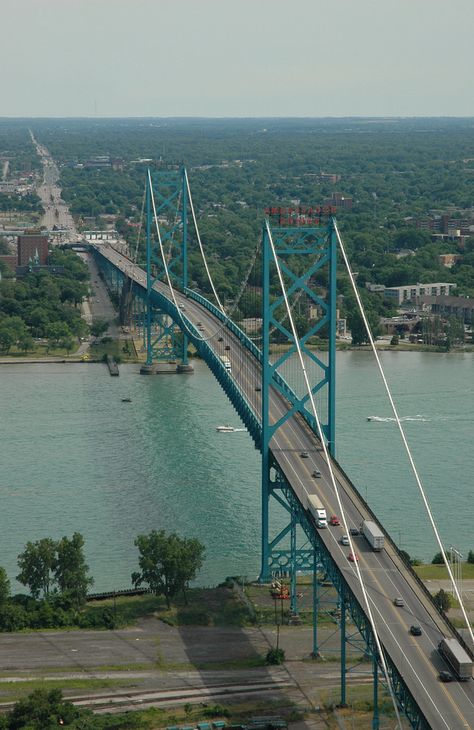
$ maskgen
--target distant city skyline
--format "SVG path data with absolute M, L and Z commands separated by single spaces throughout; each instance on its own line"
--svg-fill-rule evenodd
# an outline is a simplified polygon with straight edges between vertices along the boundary
M 470 0 L 381 0 L 340 0 L 332 6 L 319 0 L 238 0 L 3 0 L 0 63 L 3 70 L 0 117 L 215 117 L 474 116 L 474 97 L 470 90 L 472 30 L 474 26 L 474 3 Z

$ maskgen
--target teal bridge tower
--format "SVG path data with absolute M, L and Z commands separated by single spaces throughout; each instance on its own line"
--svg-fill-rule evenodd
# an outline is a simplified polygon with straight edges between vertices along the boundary
M 317 452 L 322 446 L 306 387 L 302 381 L 296 353 L 300 348 L 310 380 L 310 387 L 317 406 L 322 434 L 340 481 L 344 481 L 358 505 L 357 510 L 383 527 L 368 505 L 336 461 L 335 370 L 337 314 L 336 273 L 336 226 L 332 210 L 323 208 L 267 209 L 261 242 L 261 335 L 252 341 L 247 332 L 208 299 L 188 287 L 188 215 L 189 201 L 186 172 L 183 166 L 157 169 L 148 175 L 146 194 L 146 259 L 144 271 L 132 266 L 130 260 L 96 246 L 92 249 L 109 286 L 118 296 L 129 285 L 145 321 L 146 372 L 153 372 L 156 364 L 178 360 L 186 370 L 188 342 L 192 342 L 199 355 L 205 360 L 241 418 L 261 455 L 261 549 L 260 582 L 270 582 L 283 574 L 290 579 L 290 621 L 298 622 L 297 573 L 312 573 L 312 655 L 317 658 L 324 650 L 324 642 L 318 632 L 318 616 L 326 583 L 336 596 L 333 613 L 339 628 L 340 704 L 347 704 L 347 675 L 356 668 L 347 664 L 347 646 L 351 646 L 372 665 L 373 686 L 373 729 L 379 728 L 379 682 L 381 659 L 371 624 L 347 572 L 347 562 L 343 563 L 313 522 L 308 510 L 305 496 L 285 466 L 285 451 L 292 452 L 293 464 L 308 455 L 297 447 L 302 432 Z M 403 675 L 397 658 L 386 655 L 388 674 L 398 705 L 407 717 L 411 727 L 426 730 L 430 727 L 416 699 Z M 384 530 L 386 543 L 390 545 L 391 558 L 411 586 L 417 579 L 389 535 Z M 155 208 L 162 232 L 161 237 L 167 268 L 179 301 L 172 300 L 163 275 L 165 269 L 154 228 Z M 277 268 L 281 271 L 288 301 L 296 324 L 297 342 L 285 312 L 286 303 L 278 282 Z M 314 351 L 312 340 L 320 335 L 327 344 L 326 352 Z M 445 634 L 459 638 L 444 616 L 438 615 Z M 227 350 L 233 359 L 232 374 L 222 363 Z M 431 600 L 422 587 L 418 585 L 420 604 Z M 184 319 L 179 308 L 185 302 L 185 327 L 178 331 Z M 299 438 L 287 438 L 296 423 Z M 200 331 L 201 319 L 205 325 L 206 337 Z

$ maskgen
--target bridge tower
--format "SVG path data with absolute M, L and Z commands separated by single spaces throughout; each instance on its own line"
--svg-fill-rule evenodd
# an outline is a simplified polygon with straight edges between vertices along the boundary
M 165 270 L 155 230 L 155 211 L 159 222 L 161 239 L 167 262 L 167 266 L 173 285 L 182 291 L 188 287 L 187 228 L 188 196 L 186 175 L 184 166 L 170 165 L 153 171 L 148 170 L 146 185 L 146 262 L 147 284 L 145 307 L 144 338 L 147 355 L 146 364 L 141 372 L 153 372 L 156 363 L 180 360 L 178 372 L 192 372 L 193 368 L 188 364 L 188 336 L 180 331 L 169 315 L 158 308 L 152 296 L 153 285 L 158 280 L 165 281 Z M 154 209 L 152 203 L 152 192 L 155 205 Z
M 297 320 L 299 344 L 311 377 L 311 387 L 318 404 L 321 424 L 331 455 L 335 456 L 336 253 L 336 237 L 332 217 L 324 222 L 319 209 L 278 209 L 268 210 L 274 254 L 266 224 L 263 230 L 263 266 L 262 279 L 263 301 L 262 397 L 262 551 L 261 580 L 268 580 L 274 572 L 283 569 L 290 573 L 292 582 L 292 610 L 296 611 L 296 570 L 313 570 L 313 549 L 296 549 L 297 515 L 282 496 L 281 484 L 272 459 L 270 444 L 278 429 L 293 415 L 300 413 L 317 434 L 316 422 L 310 409 L 309 396 L 301 382 L 288 382 L 294 395 L 290 409 L 276 421 L 269 412 L 269 385 L 279 388 L 279 383 L 288 381 L 297 349 L 289 323 L 285 318 L 284 296 L 277 285 L 275 255 L 283 274 L 288 299 Z M 277 535 L 270 539 L 270 501 L 280 504 L 290 520 Z M 310 339 L 319 334 L 325 335 L 328 347 L 326 362 L 310 348 Z M 275 355 L 271 351 L 271 344 L 277 342 L 282 346 Z M 290 549 L 281 549 L 281 543 L 290 536 Z M 282 395 L 288 400 L 288 389 L 281 388 Z

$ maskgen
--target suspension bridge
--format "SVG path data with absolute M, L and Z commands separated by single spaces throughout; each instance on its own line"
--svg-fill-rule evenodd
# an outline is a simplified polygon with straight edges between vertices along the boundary
M 379 728 L 379 686 L 381 682 L 392 698 L 397 727 L 402 727 L 400 716 L 404 714 L 412 728 L 474 728 L 474 682 L 439 683 L 439 672 L 449 668 L 437 649 L 442 638 L 454 638 L 472 659 L 472 649 L 439 610 L 405 558 L 335 458 L 335 392 L 336 244 L 343 245 L 332 212 L 319 209 L 270 209 L 257 248 L 236 301 L 226 311 L 216 292 L 204 253 L 185 168 L 168 168 L 148 174 L 144 202 L 146 209 L 146 251 L 127 258 L 105 242 L 91 242 L 90 248 L 111 291 L 115 291 L 122 314 L 142 323 L 147 354 L 145 372 L 154 372 L 157 363 L 180 359 L 179 372 L 191 372 L 187 354 L 189 341 L 204 359 L 247 428 L 262 457 L 262 498 L 261 581 L 267 581 L 282 569 L 290 575 L 290 611 L 298 615 L 297 571 L 313 573 L 313 627 L 312 656 L 320 656 L 317 618 L 321 591 L 317 577 L 323 574 L 337 590 L 340 613 L 340 704 L 347 703 L 347 646 L 358 641 L 373 664 L 373 728 Z M 188 226 L 191 216 L 215 303 L 188 285 Z M 318 529 L 309 509 L 308 496 L 316 495 L 329 513 L 340 515 L 350 546 L 341 545 L 342 530 Z M 384 549 L 375 553 L 364 538 L 350 536 L 366 520 L 375 521 L 384 534 Z M 310 347 L 310 338 L 324 331 L 329 346 L 325 358 Z M 410 625 L 421 626 L 422 636 L 411 636 Z M 253 313 L 253 327 L 242 315 Z M 313 315 L 298 316 L 302 306 Z M 359 557 L 350 563 L 349 552 Z

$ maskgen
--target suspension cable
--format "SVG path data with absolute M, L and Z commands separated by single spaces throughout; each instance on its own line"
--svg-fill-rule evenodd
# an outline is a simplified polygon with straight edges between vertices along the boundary
M 201 254 L 210 284 L 215 298 L 221 311 L 224 315 L 226 314 L 225 310 L 216 291 L 208 266 L 201 240 L 196 218 L 187 171 L 184 167 L 184 173 L 188 195 L 190 205 L 195 229 L 198 242 Z
M 176 297 L 175 291 L 173 287 L 164 249 L 156 208 L 150 170 L 148 170 L 148 180 L 150 188 L 150 196 L 152 205 L 155 224 L 160 251 L 167 283 L 171 293 L 172 299 L 180 318 L 181 327 L 189 336 L 202 342 L 209 342 L 227 327 L 228 318 L 224 311 L 223 312 L 226 318 L 216 330 L 208 337 L 203 337 L 190 330 L 179 307 Z
M 277 270 L 280 286 L 283 296 L 303 376 L 317 427 L 318 434 L 321 442 L 328 467 L 331 481 L 343 522 L 346 533 L 348 535 L 351 552 L 355 553 L 342 502 L 332 466 L 320 420 L 318 415 L 314 398 L 303 357 L 297 332 L 288 299 L 268 220 L 267 218 L 265 223 L 268 236 Z M 397 719 L 398 727 L 402 730 L 402 726 L 397 703 L 394 693 L 383 649 L 379 638 L 375 621 L 370 605 L 368 596 L 357 559 L 354 564 L 359 584 L 362 592 L 366 610 L 372 630 L 385 677 L 392 701 Z
M 472 628 L 468 619 L 464 604 L 456 583 L 433 516 L 423 485 L 414 461 L 394 400 L 379 358 L 371 330 L 357 287 L 354 276 L 351 270 L 346 251 L 335 220 L 333 219 L 334 227 L 344 261 L 358 305 L 375 359 L 385 388 L 410 465 L 424 505 L 439 548 L 460 605 L 465 622 L 470 635 L 471 640 L 474 645 L 474 634 Z
M 172 285 L 161 237 L 161 233 L 158 221 L 150 170 L 148 176 L 156 230 L 159 243 L 161 256 L 168 285 L 172 294 L 173 301 L 179 313 L 181 325 L 188 335 L 203 342 L 208 342 L 212 340 L 226 329 L 229 320 L 239 304 L 241 296 L 244 292 L 253 267 L 260 249 L 260 240 L 258 243 L 246 275 L 240 289 L 237 297 L 228 313 L 224 309 L 215 291 L 214 285 L 208 268 L 203 248 L 198 230 L 193 209 L 190 189 L 186 171 L 185 171 L 187 187 L 197 234 L 200 245 L 201 253 L 212 288 L 219 303 L 220 307 L 225 319 L 213 333 L 207 337 L 197 335 L 189 329 L 177 304 L 174 290 Z

